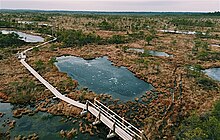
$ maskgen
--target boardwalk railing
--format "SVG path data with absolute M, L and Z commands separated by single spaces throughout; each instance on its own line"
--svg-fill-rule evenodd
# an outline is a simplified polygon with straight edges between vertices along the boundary
M 62 94 L 48 82 L 39 74 L 29 65 L 25 61 L 26 57 L 25 53 L 33 49 L 33 47 L 32 47 L 18 54 L 18 59 L 19 57 L 20 61 L 26 68 L 31 73 L 43 84 L 58 98 L 70 104 L 79 108 L 83 109 L 82 114 L 89 112 L 95 116 L 96 118 L 95 122 L 93 122 L 93 125 L 99 124 L 99 123 L 103 122 L 106 126 L 110 128 L 110 132 L 107 136 L 107 138 L 111 138 L 115 136 L 116 134 L 120 137 L 125 140 L 135 140 L 133 139 L 142 140 L 144 139 L 143 131 L 141 131 L 127 121 L 123 118 L 118 115 L 100 102 L 95 99 L 94 98 L 94 103 L 87 101 L 85 105 L 79 102 L 69 98 Z M 36 46 L 37 47 L 41 46 L 56 40 L 56 37 L 52 40 L 44 43 L 40 45 Z
M 118 126 L 122 129 L 126 131 L 125 132 L 131 136 L 136 139 L 142 139 L 143 137 L 142 138 L 143 131 L 141 131 L 134 126 L 123 118 L 118 115 L 107 107 L 100 102 L 98 100 L 94 99 L 94 106 L 95 104 L 96 108 L 100 108 L 104 115 L 114 122 L 116 123 L 114 124 Z
M 102 122 L 111 129 L 108 135 L 107 134 L 107 138 L 111 138 L 115 136 L 116 134 L 120 136 L 122 139 L 129 140 L 133 140 L 137 139 L 141 140 L 144 139 L 143 135 L 143 131 L 141 131 L 127 121 L 123 118 L 118 115 L 100 102 L 95 99 L 94 98 L 94 103 L 87 101 L 86 104 L 85 108 L 83 109 L 83 113 L 85 113 L 87 111 L 93 114 L 96 118 L 95 122 L 93 122 L 93 126 Z

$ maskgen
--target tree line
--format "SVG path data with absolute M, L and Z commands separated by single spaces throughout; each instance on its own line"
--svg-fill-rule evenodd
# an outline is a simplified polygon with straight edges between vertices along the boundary
M 128 42 L 128 38 L 127 40 L 126 36 L 120 35 L 113 35 L 112 37 L 108 38 L 102 38 L 94 33 L 85 33 L 81 30 L 65 30 L 63 31 L 58 31 L 57 34 L 58 41 L 63 43 L 63 47 L 70 47 L 83 46 L 89 44 L 96 44 L 100 45 L 111 44 L 120 44 Z
M 16 47 L 21 46 L 25 44 L 25 41 L 24 41 L 20 39 L 18 34 L 14 33 L 6 34 L 2 34 L 2 32 L 0 32 L 0 48 L 12 47 L 12 46 Z

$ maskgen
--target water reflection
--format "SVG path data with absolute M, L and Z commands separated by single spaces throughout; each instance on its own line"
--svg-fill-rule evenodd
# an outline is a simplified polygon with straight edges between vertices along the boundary
M 55 63 L 55 64 L 61 72 L 65 72 L 66 73 L 74 79 L 78 81 L 80 85 L 88 87 L 91 90 L 96 92 L 97 93 L 107 93 L 111 94 L 114 98 L 118 98 L 122 100 L 131 100 L 135 98 L 133 97 L 137 97 L 142 95 L 148 90 L 152 89 L 152 86 L 150 84 L 143 81 L 134 76 L 134 74 L 132 73 L 124 67 L 117 67 L 113 66 L 111 62 L 105 57 L 95 59 L 91 60 L 85 60 L 81 58 L 72 56 L 68 56 L 66 57 L 62 56 L 57 58 L 58 63 Z
M 212 68 L 208 69 L 204 70 L 204 71 L 207 75 L 215 80 L 220 81 L 220 68 Z
M 15 33 L 19 35 L 20 38 L 21 36 L 21 40 L 24 40 L 26 42 L 36 43 L 37 42 L 44 42 L 44 38 L 43 38 L 39 36 L 28 34 L 21 32 L 14 31 L 10 31 L 2 30 L 2 32 L 1 30 L 2 34 L 6 34 Z

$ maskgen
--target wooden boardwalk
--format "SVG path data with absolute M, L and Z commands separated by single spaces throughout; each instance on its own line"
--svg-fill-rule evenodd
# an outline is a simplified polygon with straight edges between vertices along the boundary
M 83 109 L 82 114 L 89 112 L 95 116 L 97 120 L 93 123 L 94 125 L 102 122 L 103 123 L 108 127 L 110 128 L 110 132 L 107 137 L 108 138 L 114 137 L 116 134 L 120 137 L 125 140 L 144 139 L 143 135 L 143 131 L 141 131 L 125 120 L 119 116 L 114 112 L 104 105 L 95 99 L 94 98 L 94 103 L 87 101 L 86 104 L 81 103 L 78 101 L 73 100 L 63 95 L 54 87 L 48 82 L 39 74 L 28 64 L 25 62 L 26 57 L 25 53 L 33 49 L 33 47 L 32 47 L 20 53 L 19 56 L 20 62 L 25 66 L 27 70 L 31 73 L 44 85 L 58 98 L 70 104 L 79 108 Z M 44 43 L 40 45 L 36 46 L 37 47 L 41 46 L 56 40 L 56 37 L 52 40 Z

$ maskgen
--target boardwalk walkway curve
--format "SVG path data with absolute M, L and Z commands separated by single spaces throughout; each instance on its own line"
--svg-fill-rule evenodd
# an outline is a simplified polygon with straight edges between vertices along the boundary
M 54 87 L 48 82 L 39 74 L 25 61 L 26 57 L 26 52 L 31 51 L 34 47 L 31 47 L 18 54 L 18 57 L 23 66 L 31 73 L 44 85 L 58 98 L 70 104 L 79 108 L 83 109 L 82 114 L 81 112 L 82 115 L 88 112 L 89 112 L 95 116 L 96 118 L 95 122 L 93 122 L 93 126 L 102 122 L 103 123 L 108 127 L 110 128 L 110 132 L 107 136 L 107 138 L 109 138 L 113 137 L 117 134 L 120 137 L 125 140 L 132 140 L 136 139 L 139 140 L 145 139 L 143 135 L 143 131 L 141 131 L 131 124 L 124 119 L 119 116 L 114 112 L 100 102 L 95 99 L 94 98 L 94 103 L 87 101 L 86 104 L 81 103 L 78 101 L 73 100 L 63 95 Z M 57 38 L 55 38 L 49 41 L 48 41 L 36 46 L 35 47 L 39 47 L 47 44 L 57 40 Z

